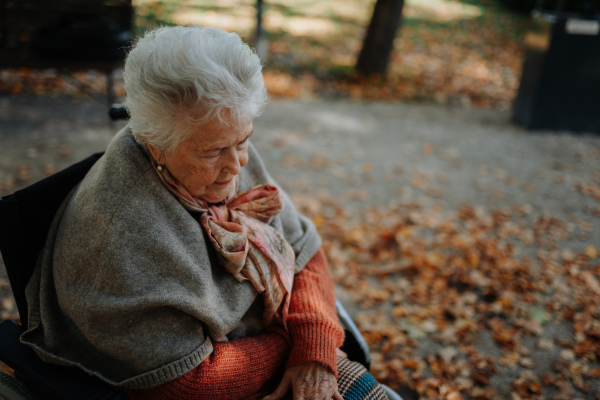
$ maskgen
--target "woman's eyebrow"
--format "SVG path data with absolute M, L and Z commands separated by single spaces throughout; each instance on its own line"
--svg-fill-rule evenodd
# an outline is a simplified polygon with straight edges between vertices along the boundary
M 203 152 L 217 151 L 221 151 L 230 147 L 231 146 L 226 146 L 222 147 L 216 147 L 203 150 Z M 249 139 L 252 135 L 254 132 L 254 130 L 253 130 L 242 140 L 237 144 L 242 143 Z
M 248 140 L 252 135 L 254 131 L 252 130 L 245 138 L 236 144 L 236 146 Z M 217 149 L 219 150 L 223 150 L 229 148 L 229 146 L 224 147 Z M 235 147 L 234 145 L 233 147 Z

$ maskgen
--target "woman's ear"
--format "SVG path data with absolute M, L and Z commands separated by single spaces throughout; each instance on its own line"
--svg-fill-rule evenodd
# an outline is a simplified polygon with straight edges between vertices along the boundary
M 164 155 L 157 149 L 153 146 L 151 144 L 147 143 L 148 148 L 150 152 L 156 161 L 159 165 L 164 165 L 165 161 L 164 159 Z

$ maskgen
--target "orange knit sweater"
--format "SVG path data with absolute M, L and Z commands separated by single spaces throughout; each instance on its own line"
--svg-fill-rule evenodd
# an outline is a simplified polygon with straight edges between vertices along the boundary
M 214 350 L 199 366 L 179 378 L 154 388 L 142 390 L 126 390 L 127 394 L 132 400 L 201 399 L 227 400 L 240 399 L 258 399 L 273 392 L 277 386 L 283 374 L 284 368 L 312 361 L 320 362 L 326 365 L 337 375 L 336 349 L 343 344 L 344 333 L 338 322 L 332 281 L 324 254 L 321 249 L 308 263 L 300 273 L 295 276 L 287 324 L 289 333 L 279 326 L 268 327 L 258 336 L 225 342 L 213 343 Z

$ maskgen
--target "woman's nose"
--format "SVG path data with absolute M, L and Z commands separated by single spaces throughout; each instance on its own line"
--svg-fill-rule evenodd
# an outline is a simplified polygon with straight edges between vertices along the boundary
M 233 175 L 239 174 L 241 170 L 240 158 L 236 148 L 229 148 L 228 151 L 226 162 L 224 169 L 227 172 Z

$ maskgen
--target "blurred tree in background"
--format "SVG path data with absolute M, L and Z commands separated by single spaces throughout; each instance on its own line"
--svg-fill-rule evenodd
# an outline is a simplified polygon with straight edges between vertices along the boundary
M 401 21 L 404 0 L 377 0 L 369 26 L 364 40 L 362 49 L 358 58 L 356 69 L 361 74 L 367 76 L 378 74 L 383 76 L 386 72 L 390 56 L 393 49 L 397 31 Z
M 265 83 L 272 97 L 337 98 L 390 101 L 424 101 L 468 107 L 487 107 L 507 109 L 516 95 L 524 56 L 523 38 L 529 22 L 529 17 L 502 5 L 499 0 L 264 0 L 263 26 L 268 49 L 264 62 Z M 256 0 L 132 0 L 135 8 L 134 35 L 158 26 L 200 24 L 236 32 L 253 46 L 256 27 Z M 52 70 L 16 69 L 0 69 L 0 93 L 79 96 L 83 94 Z M 83 71 L 75 77 L 100 91 L 107 87 L 103 77 L 92 71 Z M 361 58 L 384 67 L 370 78 L 356 72 L 357 61 Z M 383 17 L 390 27 L 376 26 L 378 20 L 374 14 L 376 4 L 392 6 Z M 374 46 L 376 35 L 369 36 L 369 29 L 384 33 L 386 46 Z M 115 91 L 119 96 L 124 94 L 119 81 L 119 73 L 115 73 Z

